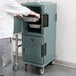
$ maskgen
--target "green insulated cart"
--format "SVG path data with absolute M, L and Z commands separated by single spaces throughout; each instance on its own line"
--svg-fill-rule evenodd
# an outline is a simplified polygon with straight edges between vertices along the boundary
M 56 25 L 57 15 L 56 4 L 54 3 L 48 2 L 50 3 L 44 2 L 31 2 L 27 3 L 23 3 L 22 5 L 27 7 L 36 12 L 40 14 L 40 17 L 39 21 L 36 17 L 32 16 L 24 16 L 23 21 L 24 22 L 20 23 L 22 26 L 22 30 L 21 28 L 22 34 L 22 58 L 24 63 L 26 67 L 25 67 L 27 70 L 27 65 L 29 64 L 34 66 L 39 67 L 39 73 L 42 74 L 44 73 L 44 67 L 50 63 L 51 63 L 55 60 L 56 56 L 55 48 L 56 46 L 55 47 L 56 43 Z M 19 23 L 18 20 L 17 22 Z

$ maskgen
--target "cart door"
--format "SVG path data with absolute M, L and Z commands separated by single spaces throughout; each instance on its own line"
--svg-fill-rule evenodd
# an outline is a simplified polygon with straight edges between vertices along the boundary
M 36 64 L 43 64 L 43 58 L 41 54 L 42 53 L 41 50 L 41 46 L 43 43 L 43 38 L 30 36 L 23 36 L 22 44 L 23 46 L 23 53 L 22 51 L 23 60 L 24 62 L 28 62 Z

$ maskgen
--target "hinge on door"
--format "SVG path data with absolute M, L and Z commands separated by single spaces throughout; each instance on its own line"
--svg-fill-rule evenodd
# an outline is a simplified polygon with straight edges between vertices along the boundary
M 57 22 L 57 12 L 55 15 L 55 22 Z
M 47 47 L 47 43 L 46 43 L 42 45 L 41 46 L 41 57 L 44 57 L 46 54 Z

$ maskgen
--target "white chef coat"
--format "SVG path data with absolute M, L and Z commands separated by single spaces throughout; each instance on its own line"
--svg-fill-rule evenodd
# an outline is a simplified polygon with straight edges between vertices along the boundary
M 22 15 L 22 14 L 27 16 L 30 12 L 30 11 L 31 10 L 26 7 L 21 6 L 21 5 L 14 0 L 0 0 L 0 39 L 5 38 L 12 37 L 13 36 L 14 24 L 14 16 L 15 14 L 19 14 Z

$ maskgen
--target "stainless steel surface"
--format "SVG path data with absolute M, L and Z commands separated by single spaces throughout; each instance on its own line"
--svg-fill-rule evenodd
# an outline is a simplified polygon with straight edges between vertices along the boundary
M 34 28 L 39 29 L 40 27 L 40 25 L 36 24 L 29 24 L 30 29 L 31 28 Z
M 24 21 L 31 22 L 35 22 L 39 20 L 39 19 L 35 17 L 31 17 L 27 16 L 29 17 L 25 16 L 23 17 Z
M 15 42 L 16 50 L 16 63 L 18 63 L 18 34 L 16 34 L 16 44 Z

